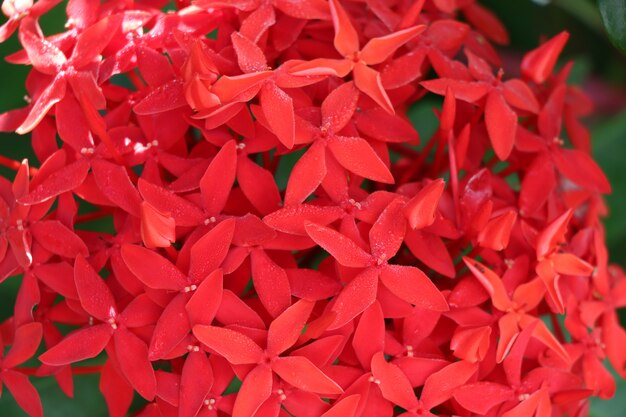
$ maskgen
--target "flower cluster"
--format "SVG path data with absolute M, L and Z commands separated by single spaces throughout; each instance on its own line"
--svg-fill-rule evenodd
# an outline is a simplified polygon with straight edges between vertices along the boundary
M 0 130 L 30 135 L 33 151 L 42 163 L 38 168 L 2 157 L 0 163 L 17 171 L 12 181 L 0 177 L 0 281 L 21 280 L 12 317 L 0 325 L 0 380 L 30 417 L 42 416 L 42 405 L 29 377 L 52 377 L 69 397 L 76 374 L 97 373 L 111 417 L 126 416 L 135 395 L 144 398 L 139 416 L 329 417 L 454 416 L 550 417 L 587 415 L 590 396 L 612 397 L 616 384 L 603 362 L 606 358 L 620 375 L 626 375 L 626 336 L 615 310 L 626 305 L 626 280 L 621 269 L 609 266 L 600 219 L 606 211 L 602 198 L 611 186 L 590 155 L 590 136 L 580 120 L 592 107 L 580 90 L 566 83 L 572 64 L 554 68 L 569 35 L 561 33 L 525 55 L 509 77 L 494 46 L 508 43 L 507 32 L 492 13 L 473 0 L 178 0 L 167 12 L 162 0 L 68 0 L 66 32 L 46 36 L 38 20 L 61 0 L 4 0 L 2 10 L 10 19 L 0 28 L 2 42 L 16 32 L 23 49 L 6 58 L 10 63 L 33 66 L 26 82 L 28 106 L 0 115 Z M 420 119 L 411 124 L 408 114 L 425 96 L 443 104 L 433 111 L 440 122 L 431 137 L 419 137 Z

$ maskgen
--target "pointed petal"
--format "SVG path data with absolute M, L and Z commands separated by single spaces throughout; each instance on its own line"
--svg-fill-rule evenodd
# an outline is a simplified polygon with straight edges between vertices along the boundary
M 551 253 L 555 251 L 558 245 L 565 240 L 565 236 L 570 219 L 573 215 L 573 211 L 569 209 L 562 214 L 557 218 L 550 222 L 548 226 L 541 231 L 537 238 L 536 249 L 537 259 L 541 260 L 542 259 Z
M 341 327 L 356 317 L 371 305 L 376 299 L 379 272 L 374 268 L 367 268 L 346 285 L 336 298 L 332 310 L 336 315 L 335 319 L 329 330 Z
M 507 160 L 514 146 L 517 125 L 517 115 L 508 105 L 501 94 L 497 91 L 493 91 L 488 95 L 485 110 L 485 121 L 490 140 L 496 154 L 500 160 Z
M 408 410 L 418 407 L 418 402 L 408 379 L 401 369 L 396 365 L 386 361 L 382 352 L 378 352 L 372 359 L 371 364 L 372 374 L 374 378 L 380 381 L 379 386 L 384 398 L 399 406 Z
M 279 355 L 294 345 L 303 330 L 315 304 L 314 302 L 305 300 L 300 300 L 288 308 L 270 324 L 268 331 L 267 352 L 271 355 Z
M 180 272 L 171 262 L 152 250 L 136 245 L 126 244 L 121 247 L 122 258 L 129 269 L 149 288 L 179 291 L 189 284 L 185 275 Z
M 121 327 L 114 333 L 114 340 L 116 356 L 122 372 L 132 386 L 142 397 L 148 401 L 152 401 L 156 393 L 156 379 L 152 365 L 148 359 L 148 349 L 145 343 L 130 331 L 125 328 Z
M 393 184 L 395 181 L 389 169 L 366 140 L 358 137 L 347 137 L 341 136 L 332 138 L 328 143 L 328 147 L 341 166 L 357 175 L 379 182 L 389 184 Z
M 198 287 L 189 300 L 185 307 L 192 325 L 199 324 L 210 324 L 214 318 L 221 304 L 223 293 L 223 275 L 221 269 L 217 269 L 206 277 Z
M 30 230 L 34 239 L 46 249 L 55 254 L 69 258 L 74 258 L 77 256 L 88 256 L 88 248 L 80 237 L 58 220 L 44 220 L 32 224 Z
M 234 183 L 236 173 L 237 157 L 236 145 L 233 139 L 224 144 L 212 160 L 200 181 L 200 188 L 206 212 L 215 215 L 221 213 L 227 201 L 232 187 Z
M 494 306 L 501 311 L 506 311 L 511 305 L 511 301 L 500 277 L 492 271 L 479 262 L 466 257 L 462 259 L 472 273 L 479 281 L 491 296 Z
M 568 32 L 562 32 L 544 43 L 533 51 L 527 53 L 524 57 L 521 64 L 521 70 L 523 75 L 538 84 L 544 83 L 550 75 L 559 56 L 569 37 Z
M 155 326 L 150 343 L 148 354 L 151 361 L 164 358 L 170 352 L 189 334 L 191 329 L 185 308 L 187 297 L 185 293 L 180 293 L 173 298 L 163 311 Z
M 361 399 L 361 395 L 357 394 L 349 395 L 334 403 L 330 410 L 324 413 L 321 417 L 355 417 L 358 405 Z
M 375 65 L 383 62 L 393 54 L 398 49 L 406 43 L 420 34 L 426 29 L 426 25 L 418 25 L 395 32 L 385 36 L 373 38 L 365 45 L 361 51 L 360 58 L 369 65 Z
M 400 199 L 395 199 L 385 208 L 369 231 L 369 238 L 372 256 L 377 259 L 383 261 L 387 261 L 396 255 L 404 239 L 406 228 L 406 223 L 401 211 L 405 203 Z
M 295 137 L 295 119 L 293 99 L 273 82 L 269 82 L 261 89 L 260 96 L 260 103 L 269 126 L 273 132 L 284 146 L 289 149 L 293 148 Z
M 329 3 L 332 20 L 335 31 L 334 44 L 335 47 L 340 54 L 344 56 L 350 56 L 359 50 L 359 44 L 358 35 L 354 27 L 351 22 L 348 14 L 338 0 L 330 0 Z
M 347 267 L 368 267 L 371 263 L 371 255 L 365 252 L 350 239 L 338 232 L 332 229 L 311 223 L 305 225 L 305 229 L 308 235 L 319 245 L 333 256 L 334 259 L 340 264 Z
M 77 256 L 74 266 L 74 278 L 81 305 L 86 312 L 101 321 L 105 321 L 116 318 L 117 313 L 115 300 L 108 286 L 83 256 Z
M 242 71 L 246 73 L 250 73 L 267 70 L 268 68 L 267 62 L 264 53 L 255 43 L 238 32 L 233 32 L 231 35 L 231 39 L 233 47 L 237 56 L 237 62 Z
M 41 401 L 38 392 L 29 380 L 27 376 L 18 372 L 10 370 L 5 370 L 0 378 L 0 379 L 7 387 L 18 405 L 31 417 L 43 417 L 43 413 Z
M 355 84 L 358 89 L 367 95 L 390 114 L 395 114 L 394 108 L 381 82 L 380 74 L 375 70 L 362 63 L 357 63 L 354 67 L 353 72 Z
M 278 209 L 281 204 L 281 196 L 273 176 L 271 172 L 253 162 L 246 155 L 238 158 L 237 171 L 237 178 L 242 191 L 246 197 L 259 212 L 264 215 L 268 214 Z
M 434 223 L 438 205 L 445 187 L 445 181 L 441 178 L 429 183 L 418 192 L 406 205 L 404 210 L 404 214 L 408 220 L 412 229 L 420 229 L 431 225 Z
M 245 378 L 237 395 L 232 414 L 233 417 L 252 417 L 259 408 L 271 395 L 273 382 L 271 369 L 265 365 L 259 365 L 249 372 Z
M 175 224 L 175 220 L 168 214 L 160 211 L 147 201 L 143 201 L 140 205 L 140 216 L 141 220 L 140 227 L 140 232 L 143 243 L 148 248 L 152 249 L 161 247 L 165 248 L 170 247 L 172 243 L 176 241 Z
M 379 302 L 375 301 L 372 305 L 367 308 L 360 317 L 359 322 L 354 333 L 352 343 L 355 352 L 361 364 L 365 368 L 371 364 L 373 356 L 378 352 L 383 352 L 385 344 L 385 323 L 382 309 Z
M 51 348 L 39 357 L 40 361 L 48 365 L 59 366 L 64 365 L 95 357 L 103 350 L 108 343 L 113 333 L 113 329 L 108 323 L 80 329 L 67 335 L 63 340 Z
M 202 325 L 197 325 L 193 327 L 193 334 L 205 345 L 214 351 L 234 365 L 243 364 L 257 364 L 263 359 L 263 350 L 251 339 L 247 336 L 236 331 L 225 328 Z
M 459 361 L 451 364 L 428 377 L 426 381 L 422 392 L 421 399 L 426 409 L 431 409 L 449 399 L 456 388 L 465 384 L 468 379 L 476 372 L 478 368 L 477 364 L 473 364 L 465 361 Z
M 222 263 L 226 257 L 231 244 L 235 228 L 235 219 L 226 219 L 220 223 L 199 239 L 191 248 L 189 278 L 194 282 L 198 282 L 216 270 Z
M 214 381 L 213 370 L 205 352 L 190 352 L 186 359 L 182 369 L 180 386 L 179 403 L 179 417 L 195 417 L 199 412 L 204 400 L 210 391 Z
M 80 159 L 68 165 L 53 173 L 46 178 L 27 195 L 19 199 L 20 204 L 31 205 L 44 202 L 61 194 L 73 190 L 83 183 L 87 175 L 89 168 L 89 163 L 84 159 Z
M 307 358 L 299 356 L 281 357 L 275 359 L 272 363 L 272 369 L 285 381 L 301 390 L 318 394 L 335 395 L 344 392 L 339 385 L 326 375 L 309 360 Z
M 431 280 L 419 269 L 415 267 L 396 265 L 386 265 L 381 269 L 380 278 L 383 284 L 398 297 L 418 307 L 436 311 L 448 311 L 449 308 L 445 298 Z
M 42 336 L 42 324 L 34 322 L 25 324 L 17 328 L 15 332 L 15 336 L 10 350 L 7 355 L 3 358 L 2 365 L 4 369 L 13 368 L 23 363 L 32 357 L 36 352 L 40 344 Z
M 354 82 L 347 82 L 332 90 L 324 100 L 321 106 L 322 126 L 327 128 L 334 132 L 338 132 L 346 126 L 353 116 L 356 109 L 359 96 L 359 92 L 355 87 Z
M 291 303 L 291 291 L 288 278 L 284 269 L 277 265 L 264 251 L 259 249 L 253 251 L 250 255 L 252 274 L 252 278 L 256 292 L 261 302 L 272 317 L 276 317 L 288 308 Z
M 322 182 L 327 173 L 325 161 L 325 148 L 321 143 L 316 141 L 298 160 L 294 166 L 290 174 L 285 193 L 285 206 L 290 206 L 302 203 L 307 198 L 315 191 Z M 275 212 L 269 215 L 271 216 L 277 212 Z
M 96 183 L 98 187 L 112 203 L 134 216 L 139 217 L 140 213 L 139 208 L 141 201 L 139 193 L 131 181 L 125 168 L 121 166 L 102 159 L 95 159 L 91 164 L 93 175 Z

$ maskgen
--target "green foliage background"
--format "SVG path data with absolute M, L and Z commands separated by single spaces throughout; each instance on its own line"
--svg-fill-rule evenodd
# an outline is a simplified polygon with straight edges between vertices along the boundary
M 606 198 L 611 212 L 606 220 L 607 236 L 612 261 L 626 267 L 626 161 L 626 59 L 608 41 L 594 0 L 554 0 L 550 1 L 510 0 L 480 0 L 503 20 L 511 35 L 511 43 L 506 52 L 518 57 L 525 51 L 534 48 L 543 37 L 550 37 L 563 30 L 570 31 L 571 37 L 563 56 L 564 60 L 574 59 L 576 63 L 571 82 L 581 84 L 598 102 L 596 113 L 586 121 L 592 131 L 594 155 L 608 176 L 613 186 L 613 194 Z M 75 377 L 75 394 L 73 400 L 66 398 L 52 378 L 36 379 L 34 383 L 41 395 L 46 417 L 104 417 L 108 415 L 104 401 L 99 392 L 97 375 Z M 24 83 L 28 70 L 24 67 L 10 65 L 2 60 L 0 64 L 0 112 L 24 106 Z M 626 381 L 618 380 L 618 389 L 614 398 L 608 401 L 592 400 L 591 417 L 626 417 Z M 29 147 L 29 138 L 0 132 L 0 154 L 19 160 L 27 157 L 33 166 L 39 165 Z M 412 110 L 411 118 L 423 138 L 436 129 L 436 120 L 432 115 L 432 102 L 424 102 Z M 0 321 L 12 315 L 12 307 L 19 284 L 18 279 L 13 278 L 0 285 Z M 62 31 L 65 19 L 64 2 L 41 20 L 41 25 L 47 35 Z M 25 416 L 5 389 L 0 402 L 0 417 L 16 417 Z M 14 35 L 10 40 L 0 46 L 0 58 L 20 49 Z M 11 179 L 14 173 L 0 166 L 0 174 Z M 617 0 L 624 9 L 623 0 Z M 547 6 L 538 5 L 547 2 Z

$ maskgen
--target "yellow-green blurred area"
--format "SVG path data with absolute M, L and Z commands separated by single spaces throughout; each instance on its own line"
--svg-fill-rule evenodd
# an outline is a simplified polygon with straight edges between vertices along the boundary
M 567 29 L 571 36 L 560 64 L 573 59 L 575 63 L 570 82 L 579 84 L 596 104 L 595 114 L 584 121 L 592 132 L 594 156 L 604 170 L 613 185 L 613 193 L 605 198 L 611 211 L 605 222 L 609 247 L 612 261 L 626 267 L 626 162 L 626 59 L 607 39 L 595 0 L 480 0 L 499 16 L 509 31 L 512 43 L 507 47 L 499 49 L 505 61 L 519 60 L 524 52 L 537 46 L 539 42 Z M 75 398 L 71 400 L 64 396 L 52 378 L 32 378 L 41 396 L 46 417 L 99 417 L 108 415 L 104 401 L 98 389 L 98 377 L 94 375 L 75 376 Z M 28 71 L 26 67 L 10 65 L 3 61 L 0 64 L 0 112 L 26 105 L 24 83 Z M 29 136 L 0 133 L 0 154 L 16 160 L 27 158 L 35 166 L 39 165 L 30 148 Z M 626 381 L 618 381 L 618 391 L 611 401 L 592 400 L 591 417 L 626 417 Z M 0 321 L 11 315 L 12 307 L 20 280 L 13 277 L 0 285 Z M 418 118 L 416 127 L 423 138 L 435 129 L 436 118 L 432 117 L 432 102 L 424 102 L 415 109 L 412 119 Z M 65 1 L 40 21 L 46 36 L 63 30 L 65 20 Z M 25 416 L 5 388 L 0 403 L 0 417 L 16 417 Z M 4 57 L 20 48 L 15 35 L 0 47 L 0 56 Z M 15 173 L 0 166 L 0 175 L 11 178 Z

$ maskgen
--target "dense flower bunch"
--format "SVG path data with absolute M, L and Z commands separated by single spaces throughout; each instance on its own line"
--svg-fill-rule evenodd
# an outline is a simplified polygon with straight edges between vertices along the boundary
M 60 0 L 4 0 L 2 10 L 9 18 L 0 31 L 2 41 L 16 31 L 23 49 L 7 58 L 12 63 L 33 66 L 26 83 L 28 106 L 0 115 L 0 129 L 30 135 L 40 168 L 1 157 L 2 164 L 17 171 L 14 180 L 0 179 L 0 281 L 21 279 L 13 316 L 0 326 L 0 380 L 30 416 L 42 416 L 42 405 L 29 377 L 52 376 L 69 397 L 75 374 L 97 373 L 111 416 L 125 416 L 136 394 L 145 400 L 137 416 L 307 417 L 466 416 L 542 417 L 586 415 L 590 396 L 611 397 L 616 385 L 603 363 L 606 358 L 620 375 L 626 375 L 626 337 L 615 310 L 626 305 L 626 280 L 621 269 L 609 266 L 600 217 L 606 212 L 601 195 L 611 191 L 605 176 L 591 158 L 589 134 L 579 120 L 592 107 L 579 89 L 566 84 L 571 65 L 554 68 L 568 35 L 563 32 L 524 56 L 514 77 L 504 73 L 494 44 L 507 44 L 507 32 L 491 12 L 472 0 L 215 0 L 177 1 L 174 10 L 162 11 L 167 2 L 158 0 L 68 0 L 66 33 L 44 36 L 37 21 Z M 440 98 L 439 127 L 431 137 L 419 137 L 406 113 L 425 96 Z M 110 232 L 89 228 L 97 220 L 109 220 Z

